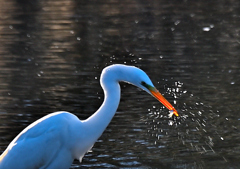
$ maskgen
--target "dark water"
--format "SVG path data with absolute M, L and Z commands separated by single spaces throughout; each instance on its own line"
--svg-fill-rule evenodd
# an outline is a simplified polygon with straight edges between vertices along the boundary
M 83 159 L 82 163 L 75 161 L 71 168 L 233 168 L 240 168 L 240 104 L 240 94 L 239 90 L 240 80 L 240 2 L 236 0 L 226 1 L 169 1 L 165 0 L 141 1 L 78 1 L 60 0 L 25 1 L 10 0 L 1 2 L 0 9 L 0 146 L 1 153 L 16 135 L 30 123 L 47 114 L 55 111 L 64 110 L 75 113 L 80 119 L 85 119 L 98 109 L 103 100 L 103 93 L 99 83 L 99 77 L 103 67 L 116 63 L 135 65 L 146 71 L 155 85 L 179 111 L 181 117 L 171 119 L 167 117 L 168 111 L 152 97 L 130 85 L 122 83 L 122 97 L 118 111 L 107 129 L 95 145 L 92 153 L 88 153 Z

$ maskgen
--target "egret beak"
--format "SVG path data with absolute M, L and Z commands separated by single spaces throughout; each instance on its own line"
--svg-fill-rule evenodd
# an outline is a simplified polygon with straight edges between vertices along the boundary
M 175 108 L 166 100 L 158 90 L 154 87 L 150 87 L 149 90 L 154 97 L 159 101 L 167 108 L 171 111 L 169 112 L 172 113 L 177 116 L 179 116 Z

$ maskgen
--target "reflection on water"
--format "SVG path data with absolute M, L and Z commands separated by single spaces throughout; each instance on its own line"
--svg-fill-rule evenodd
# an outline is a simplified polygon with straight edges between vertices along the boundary
M 153 98 L 129 85 L 122 83 L 122 99 L 117 113 L 110 125 L 95 145 L 92 153 L 88 153 L 81 164 L 76 160 L 71 168 L 135 168 L 240 168 L 239 123 L 239 102 L 240 98 L 239 89 L 240 78 L 239 59 L 239 15 L 239 2 L 234 0 L 227 2 L 214 2 L 180 1 L 176 3 L 169 1 L 112 1 L 90 2 L 65 0 L 57 1 L 20 1 L 10 0 L 1 2 L 0 11 L 0 96 L 0 147 L 1 153 L 13 138 L 25 127 L 37 119 L 48 113 L 60 110 L 64 110 L 75 113 L 79 118 L 84 119 L 90 116 L 101 104 L 103 100 L 103 93 L 99 83 L 99 76 L 103 67 L 115 63 L 131 64 L 139 67 L 147 72 L 156 86 L 175 107 L 181 114 L 180 118 L 169 119 L 167 110 Z

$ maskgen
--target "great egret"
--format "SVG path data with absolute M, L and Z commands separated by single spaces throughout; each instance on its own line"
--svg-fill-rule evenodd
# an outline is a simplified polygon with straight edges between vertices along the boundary
M 120 88 L 119 81 L 130 83 L 144 90 L 156 98 L 174 114 L 178 116 L 176 109 L 158 92 L 145 72 L 138 68 L 131 66 L 116 64 L 118 65 L 107 66 L 102 72 L 100 80 L 105 96 L 104 101 L 100 108 L 91 116 L 87 119 L 82 121 L 78 119 L 76 115 L 66 112 L 56 112 L 45 116 L 34 122 L 24 129 L 21 133 L 17 135 L 0 157 L 0 169 L 59 169 L 66 169 L 70 167 L 74 159 L 78 159 L 81 161 L 85 153 L 89 151 L 108 125 L 116 112 L 120 99 Z

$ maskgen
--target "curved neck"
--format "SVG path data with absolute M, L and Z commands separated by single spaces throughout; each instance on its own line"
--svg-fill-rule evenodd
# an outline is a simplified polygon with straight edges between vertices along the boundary
M 104 97 L 105 95 L 104 101 L 100 108 L 91 116 L 87 119 L 82 122 L 85 124 L 86 124 L 86 131 L 88 135 L 90 135 L 91 138 L 93 138 L 94 142 L 99 138 L 106 128 L 111 121 L 118 107 L 120 100 L 120 86 L 118 82 L 116 81 L 108 81 L 108 83 L 104 83 L 103 90 L 104 88 Z

